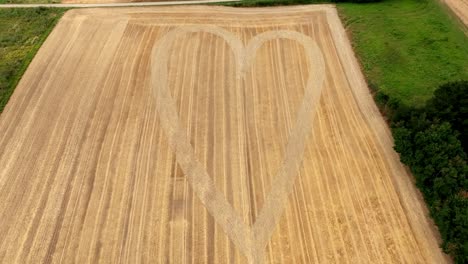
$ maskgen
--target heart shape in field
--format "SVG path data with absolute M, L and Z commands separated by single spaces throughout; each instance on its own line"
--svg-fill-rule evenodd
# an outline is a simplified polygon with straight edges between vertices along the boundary
M 233 34 L 219 27 L 208 25 L 191 25 L 177 28 L 169 32 L 160 39 L 153 49 L 151 65 L 151 83 L 156 100 L 162 127 L 168 139 L 169 144 L 175 152 L 177 161 L 196 194 L 212 216 L 236 246 L 247 258 L 250 263 L 262 263 L 264 259 L 264 250 L 285 207 L 288 195 L 291 191 L 300 166 L 302 162 L 306 140 L 311 130 L 316 107 L 319 102 L 325 72 L 324 59 L 319 47 L 310 37 L 298 32 L 282 30 L 264 32 L 254 37 L 246 46 Z M 281 165 L 273 181 L 271 189 L 253 226 L 246 225 L 231 205 L 216 188 L 215 184 L 197 158 L 184 129 L 180 122 L 175 101 L 170 94 L 167 83 L 167 68 L 169 52 L 175 40 L 182 35 L 197 32 L 206 32 L 222 38 L 229 44 L 235 56 L 237 77 L 236 82 L 238 87 L 247 70 L 253 63 L 257 50 L 267 41 L 277 39 L 289 39 L 299 42 L 305 49 L 309 65 L 309 74 L 303 99 L 298 110 L 295 124 L 288 139 L 285 155 Z

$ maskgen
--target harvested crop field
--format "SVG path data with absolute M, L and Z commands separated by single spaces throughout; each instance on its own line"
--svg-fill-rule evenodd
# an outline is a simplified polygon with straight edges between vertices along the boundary
M 468 25 L 468 0 L 444 0 L 445 2 L 453 11 L 467 27 Z
M 32 62 L 0 118 L 0 185 L 0 262 L 9 263 L 310 263 L 443 263 L 447 260 L 438 247 L 436 234 L 416 190 L 393 150 L 390 133 L 372 100 L 334 7 L 326 4 L 306 7 L 247 9 L 216 7 L 85 9 L 69 11 L 58 24 Z
M 92 4 L 111 3 L 123 3 L 150 2 L 162 2 L 177 1 L 175 0 L 61 0 L 60 3 L 65 4 L 74 4 L 79 3 L 88 4 Z M 184 1 L 184 0 L 176 0 L 179 1 Z M 190 0 L 186 0 L 185 1 L 189 1 Z

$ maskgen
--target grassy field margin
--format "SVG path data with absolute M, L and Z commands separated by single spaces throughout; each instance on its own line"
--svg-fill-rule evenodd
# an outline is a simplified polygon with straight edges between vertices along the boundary
M 0 9 L 0 104 L 0 113 L 2 112 L 20 79 L 44 41 L 67 9 L 61 8 L 19 8 L 17 9 Z
M 435 0 L 386 0 L 379 3 L 365 4 L 342 3 L 337 5 L 341 17 L 351 37 L 354 49 L 358 56 L 370 87 L 374 92 L 377 103 L 385 115 L 406 105 L 410 111 L 423 108 L 428 100 L 432 98 L 435 89 L 447 81 L 468 80 L 468 39 L 457 20 L 453 17 Z M 8 9 L 0 10 L 0 72 L 0 114 L 22 75 L 46 38 L 66 9 L 34 8 L 36 9 Z M 449 231 L 455 236 L 461 232 L 468 232 L 466 226 L 448 223 L 455 217 L 466 219 L 467 197 L 466 187 L 460 185 L 457 195 L 442 199 L 436 198 L 436 202 L 428 200 L 443 235 Z M 417 131 L 407 125 L 398 129 L 396 136 L 397 140 L 413 144 L 415 136 L 406 134 L 414 133 L 418 134 L 425 133 L 440 141 L 435 144 L 429 136 L 417 149 L 434 143 L 436 147 L 447 143 L 444 137 L 450 138 L 459 153 L 459 144 L 449 123 L 434 124 L 422 131 Z M 321 3 L 326 1 L 298 0 L 248 0 L 241 3 L 227 4 L 223 5 L 248 7 L 261 6 Z M 455 163 L 457 170 L 463 173 L 453 173 L 454 182 L 458 180 L 459 175 L 466 177 L 466 155 L 463 153 L 444 157 L 452 149 L 437 154 L 446 158 L 450 168 L 456 168 L 450 163 Z M 467 263 L 468 243 L 461 240 L 444 246 L 446 251 L 459 256 L 454 258 L 457 263 Z M 415 167 L 403 160 L 405 164 L 410 165 L 416 178 L 424 173 L 414 171 Z M 427 201 L 428 191 L 434 191 L 427 188 L 425 195 Z M 408 157 L 413 158 L 415 153 L 408 153 Z M 427 167 L 426 158 L 421 166 Z M 441 172 L 449 167 L 442 167 Z M 458 221 L 466 224 L 466 220 Z
M 338 10 L 344 24 L 350 34 L 354 49 L 358 56 L 370 87 L 375 92 L 379 92 L 395 101 L 417 108 L 424 106 L 425 102 L 431 98 L 435 89 L 445 82 L 468 79 L 468 39 L 461 28 L 457 19 L 449 15 L 445 7 L 435 0 L 386 0 L 379 3 L 360 4 L 342 3 L 337 5 Z

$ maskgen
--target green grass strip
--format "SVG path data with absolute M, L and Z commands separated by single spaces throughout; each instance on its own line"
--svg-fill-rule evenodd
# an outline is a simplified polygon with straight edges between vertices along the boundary
M 464 32 L 460 23 L 436 0 L 386 0 L 379 3 L 360 4 L 342 3 L 337 6 L 342 19 L 351 35 L 354 49 L 360 59 L 366 77 L 371 87 L 409 106 L 421 107 L 433 94 L 434 89 L 445 82 L 468 79 L 468 39 Z

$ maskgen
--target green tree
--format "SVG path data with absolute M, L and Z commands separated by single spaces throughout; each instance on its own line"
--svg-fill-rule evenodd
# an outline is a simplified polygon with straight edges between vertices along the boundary
M 468 81 L 457 81 L 447 83 L 441 86 L 435 91 L 434 96 L 427 104 L 426 110 L 433 118 L 448 122 L 450 123 L 452 127 L 460 133 L 460 139 L 465 152 L 468 150 Z

